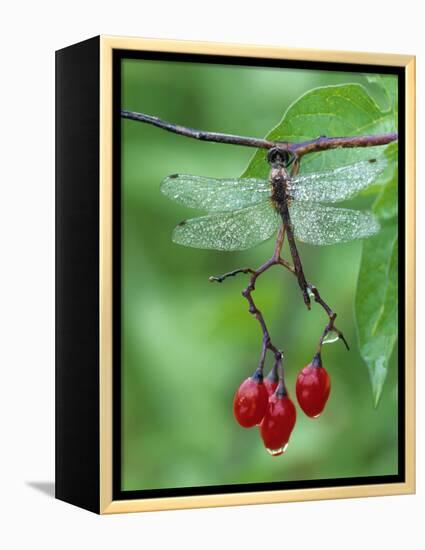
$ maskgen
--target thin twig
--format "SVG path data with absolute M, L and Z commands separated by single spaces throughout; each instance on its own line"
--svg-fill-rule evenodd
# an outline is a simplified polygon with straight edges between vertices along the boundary
M 240 268 L 223 274 L 219 276 L 210 276 L 209 279 L 210 282 L 215 282 L 222 283 L 226 278 L 236 276 L 237 274 L 244 273 L 244 274 L 251 273 L 251 274 L 256 272 L 253 269 L 249 268 Z
M 277 145 L 274 142 L 263 139 L 220 133 L 204 131 L 191 128 L 165 121 L 157 117 L 138 112 L 134 112 L 122 109 L 121 114 L 122 118 L 138 121 L 153 125 L 168 131 L 174 133 L 199 140 L 222 143 L 269 149 Z
M 329 321 L 324 330 L 319 341 L 318 352 L 321 350 L 324 340 L 328 333 L 332 331 L 336 333 L 338 337 L 342 340 L 348 350 L 350 349 L 348 344 L 343 334 L 335 325 L 335 320 L 337 315 L 322 298 L 317 288 L 313 285 L 309 284 L 308 287 L 309 291 L 313 294 L 315 302 L 319 304 L 325 311 L 329 317 Z
M 389 134 L 368 135 L 348 137 L 332 137 L 321 136 L 315 139 L 303 142 L 288 144 L 288 150 L 298 157 L 302 156 L 309 153 L 318 152 L 330 149 L 341 148 L 371 147 L 385 145 L 398 140 L 398 133 L 387 133 Z
M 147 123 L 163 129 L 170 132 L 199 140 L 267 149 L 277 147 L 284 151 L 288 151 L 298 158 L 309 153 L 338 148 L 370 147 L 384 145 L 388 144 L 398 139 L 398 133 L 391 133 L 375 135 L 369 135 L 346 137 L 331 137 L 321 136 L 315 139 L 296 143 L 277 141 L 237 135 L 204 131 L 199 130 L 165 121 L 157 117 L 137 112 L 126 110 L 121 110 L 121 117 L 127 119 Z
M 261 311 L 257 307 L 253 298 L 252 293 L 255 289 L 255 283 L 258 276 L 271 266 L 276 264 L 269 261 L 266 268 L 261 271 L 256 272 L 251 276 L 249 284 L 242 292 L 242 294 L 248 302 L 249 306 L 249 311 L 258 321 L 261 327 L 263 335 L 261 355 L 260 356 L 259 367 L 262 371 L 263 369 L 267 350 L 269 350 L 274 354 L 276 362 L 277 361 L 281 360 L 282 352 L 272 343 L 268 329 Z M 266 266 L 265 263 L 262 267 Z

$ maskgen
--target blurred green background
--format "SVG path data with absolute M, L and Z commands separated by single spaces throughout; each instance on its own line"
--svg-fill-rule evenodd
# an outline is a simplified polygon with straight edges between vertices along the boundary
M 244 274 L 220 284 L 210 284 L 207 278 L 243 266 L 259 266 L 272 254 L 273 240 L 241 253 L 226 253 L 185 248 L 171 243 L 171 230 L 180 220 L 200 214 L 167 200 L 158 190 L 163 177 L 176 172 L 218 177 L 238 177 L 244 170 L 254 150 L 242 147 L 199 142 L 137 122 L 122 121 L 122 393 L 122 490 L 129 490 L 382 475 L 397 474 L 397 364 L 394 356 L 380 405 L 375 411 L 367 371 L 358 352 L 353 312 L 353 303 L 362 243 L 358 242 L 328 247 L 299 246 L 307 279 L 317 285 L 322 295 L 338 313 L 339 325 L 352 346 L 349 353 L 340 342 L 325 346 L 322 360 L 332 379 L 331 395 L 324 413 L 318 420 L 310 420 L 297 407 L 298 419 L 285 456 L 271 458 L 264 449 L 257 429 L 245 430 L 233 420 L 232 402 L 235 389 L 257 366 L 262 336 L 257 322 L 248 313 L 247 304 L 239 292 L 248 284 Z M 260 68 L 136 60 L 122 61 L 122 107 L 201 129 L 262 137 L 280 120 L 286 108 L 303 93 L 318 86 L 356 82 L 369 86 L 364 75 L 336 72 Z M 297 372 L 310 361 L 327 318 L 318 306 L 307 312 L 294 277 L 277 267 L 259 279 L 254 299 L 266 318 L 273 341 L 285 351 L 286 382 L 293 399 Z

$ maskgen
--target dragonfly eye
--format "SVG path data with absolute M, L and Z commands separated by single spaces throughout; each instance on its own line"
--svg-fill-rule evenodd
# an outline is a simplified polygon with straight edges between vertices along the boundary
M 292 163 L 294 159 L 294 155 L 288 151 L 277 147 L 272 147 L 269 151 L 267 155 L 267 160 L 270 165 L 281 165 L 286 168 Z

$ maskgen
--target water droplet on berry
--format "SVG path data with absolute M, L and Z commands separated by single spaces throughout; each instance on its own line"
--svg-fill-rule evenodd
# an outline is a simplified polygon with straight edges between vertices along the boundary
M 330 344 L 335 342 L 339 340 L 339 336 L 336 332 L 332 331 L 330 331 L 325 337 L 323 340 L 323 344 Z
M 272 456 L 279 456 L 283 454 L 283 452 L 282 448 L 274 450 L 266 448 L 267 452 Z
M 286 443 L 283 447 L 276 449 L 272 449 L 266 448 L 267 452 L 272 456 L 279 456 L 285 453 L 287 449 L 288 445 L 288 443 Z

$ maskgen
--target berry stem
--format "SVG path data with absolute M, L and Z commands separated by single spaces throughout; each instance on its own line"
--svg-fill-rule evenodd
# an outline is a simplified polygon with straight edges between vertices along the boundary
M 321 351 L 318 351 L 313 358 L 311 362 L 311 365 L 314 367 L 322 367 Z
M 277 359 L 275 359 L 273 366 L 268 376 L 271 381 L 274 382 L 278 382 L 279 380 L 280 375 L 279 374 L 279 364 L 281 364 L 281 360 Z
M 251 378 L 255 381 L 260 383 L 263 382 L 263 369 L 259 367 L 254 371 L 254 372 Z
M 283 380 L 284 379 L 280 380 L 277 388 L 275 393 L 276 395 L 277 396 L 282 397 L 287 395 L 287 392 L 285 384 Z
M 267 351 L 270 350 L 274 355 L 276 361 L 281 360 L 282 353 L 272 342 L 268 329 L 263 316 L 261 312 L 256 305 L 253 298 L 252 293 L 255 289 L 255 283 L 258 276 L 274 264 L 270 264 L 262 271 L 258 271 L 252 275 L 249 284 L 242 292 L 242 294 L 249 304 L 249 312 L 256 318 L 260 325 L 263 335 L 261 354 L 260 353 L 259 369 L 263 370 Z M 262 267 L 266 266 L 265 263 Z
M 275 365 L 278 373 L 279 381 L 278 386 L 276 390 L 276 394 L 280 396 L 287 395 L 287 392 L 285 383 L 284 378 L 283 360 L 282 353 L 280 357 L 276 359 Z

